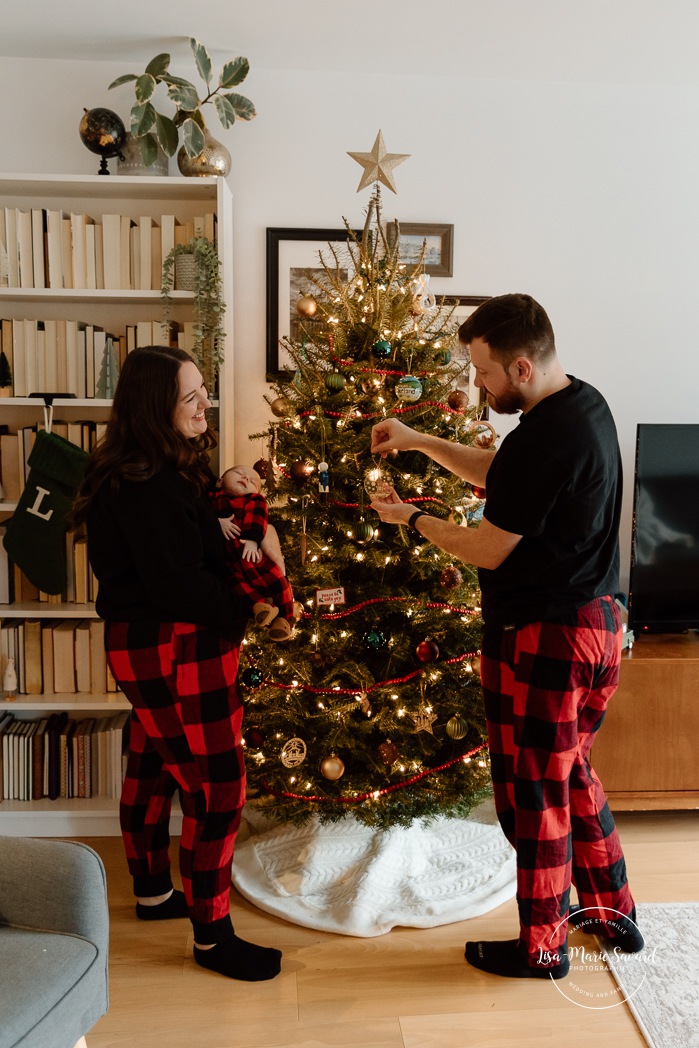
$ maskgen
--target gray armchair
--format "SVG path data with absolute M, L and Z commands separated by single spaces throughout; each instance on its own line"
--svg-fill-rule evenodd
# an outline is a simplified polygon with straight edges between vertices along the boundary
M 105 870 L 98 854 L 79 842 L 0 837 L 0 1048 L 73 1048 L 108 1009 L 108 915 Z

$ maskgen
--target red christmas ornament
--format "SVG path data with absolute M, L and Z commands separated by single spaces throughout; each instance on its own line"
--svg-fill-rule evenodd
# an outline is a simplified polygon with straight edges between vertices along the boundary
M 384 765 L 389 766 L 393 765 L 398 759 L 400 755 L 400 752 L 397 746 L 388 739 L 378 747 L 378 752 L 380 759 Z
M 300 486 L 306 482 L 315 469 L 312 465 L 304 460 L 297 460 L 290 465 L 289 470 L 291 478 L 296 484 Z
M 251 747 L 258 748 L 262 746 L 266 738 L 265 734 L 258 726 L 250 726 L 244 733 L 245 744 Z
M 475 498 L 481 499 L 485 499 L 486 495 L 486 489 L 472 485 L 472 492 Z
M 435 661 L 439 656 L 439 648 L 435 641 L 429 639 L 425 639 L 418 644 L 415 650 L 415 654 L 419 660 L 424 663 Z
M 462 583 L 463 579 L 462 573 L 457 567 L 452 565 L 443 569 L 440 575 L 440 585 L 446 589 L 453 589 L 457 587 Z
M 463 412 L 469 405 L 468 395 L 463 391 L 458 389 L 453 391 L 448 395 L 447 402 L 449 407 L 458 412 Z
M 260 458 L 254 463 L 253 468 L 260 476 L 264 480 L 266 479 L 271 465 L 270 461 L 263 458 Z

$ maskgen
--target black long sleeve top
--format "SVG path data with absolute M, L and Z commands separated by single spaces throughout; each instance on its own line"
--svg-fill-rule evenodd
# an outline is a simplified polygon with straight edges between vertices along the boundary
M 195 487 L 173 467 L 165 467 L 151 479 L 141 482 L 122 482 L 115 492 L 107 482 L 98 490 L 88 514 L 87 523 L 89 559 L 99 583 L 96 611 L 105 621 L 183 621 L 214 628 L 233 641 L 242 641 L 246 616 L 244 609 L 233 597 L 225 581 L 225 539 L 208 495 L 199 495 Z

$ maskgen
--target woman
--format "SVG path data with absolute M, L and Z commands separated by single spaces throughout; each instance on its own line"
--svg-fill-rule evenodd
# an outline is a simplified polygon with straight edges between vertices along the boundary
M 206 454 L 216 443 L 208 430 L 205 412 L 211 405 L 198 367 L 185 352 L 168 347 L 134 349 L 127 357 L 119 379 L 105 437 L 91 457 L 74 512 L 74 523 L 87 525 L 89 559 L 99 583 L 97 611 L 106 622 L 105 643 L 111 672 L 133 707 L 128 760 L 120 807 L 121 826 L 140 919 L 153 920 L 190 916 L 194 931 L 194 958 L 199 965 L 233 978 L 252 981 L 272 978 L 280 972 L 281 951 L 245 942 L 235 935 L 228 910 L 234 843 L 245 795 L 245 773 L 241 737 L 242 708 L 235 685 L 246 615 L 225 584 L 225 542 L 208 494 L 214 480 Z M 183 812 L 180 865 L 184 894 L 172 889 L 168 828 L 172 797 L 178 788 Z

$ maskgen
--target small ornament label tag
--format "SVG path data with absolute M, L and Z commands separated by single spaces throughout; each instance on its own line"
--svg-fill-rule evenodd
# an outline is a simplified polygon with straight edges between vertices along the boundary
M 316 590 L 316 601 L 319 606 L 335 604 L 344 604 L 346 601 L 344 587 L 337 587 L 329 589 Z

